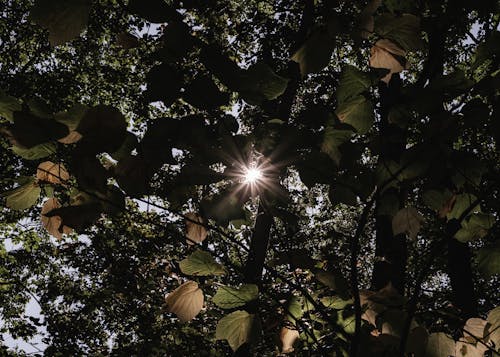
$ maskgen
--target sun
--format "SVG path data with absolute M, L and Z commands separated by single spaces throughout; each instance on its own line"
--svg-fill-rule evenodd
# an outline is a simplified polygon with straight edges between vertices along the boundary
M 262 171 L 257 168 L 253 167 L 252 167 L 245 169 L 244 176 L 244 182 L 248 184 L 255 184 L 260 180 L 262 179 Z

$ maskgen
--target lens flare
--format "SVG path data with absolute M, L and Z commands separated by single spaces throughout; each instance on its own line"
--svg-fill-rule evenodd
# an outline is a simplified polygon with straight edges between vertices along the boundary
M 244 182 L 248 184 L 253 184 L 257 183 L 261 178 L 262 180 L 262 172 L 258 168 L 252 167 L 246 169 L 244 175 Z

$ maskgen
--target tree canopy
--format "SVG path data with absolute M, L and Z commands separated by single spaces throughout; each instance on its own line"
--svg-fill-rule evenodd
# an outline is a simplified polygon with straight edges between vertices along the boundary
M 278 356 L 339 356 L 476 357 L 500 355 L 500 222 L 500 65 L 499 5 L 497 1 L 393 0 L 246 0 L 3 0 L 0 9 L 0 346 L 1 355 L 92 356 Z M 31 344 L 32 349 L 14 347 L 13 340 Z

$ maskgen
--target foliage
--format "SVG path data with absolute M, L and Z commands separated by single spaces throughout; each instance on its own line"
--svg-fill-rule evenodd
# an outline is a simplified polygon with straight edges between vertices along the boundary
M 0 333 L 26 341 L 41 339 L 39 355 L 205 355 L 468 356 L 500 353 L 498 281 L 500 189 L 499 124 L 499 10 L 496 0 L 470 2 L 373 0 L 359 2 L 315 0 L 234 1 L 8 0 L 0 11 L 0 169 L 1 214 L 0 233 Z M 3 354 L 24 355 L 0 339 Z M 26 306 L 37 304 L 41 312 L 32 316 Z

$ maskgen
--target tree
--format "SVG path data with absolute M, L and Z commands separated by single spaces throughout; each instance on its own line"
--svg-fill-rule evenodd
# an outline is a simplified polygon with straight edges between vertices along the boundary
M 446 356 L 480 356 L 500 353 L 498 283 L 499 265 L 499 95 L 498 72 L 500 36 L 497 30 L 500 17 L 496 1 L 469 2 L 372 0 L 355 3 L 344 1 L 218 1 L 23 0 L 5 2 L 0 21 L 0 118 L 3 207 L 1 213 L 0 319 L 3 333 L 26 340 L 42 334 L 44 355 L 221 355 Z M 30 316 L 25 310 L 30 300 L 40 306 L 40 316 Z M 6 354 L 23 355 L 3 345 Z

